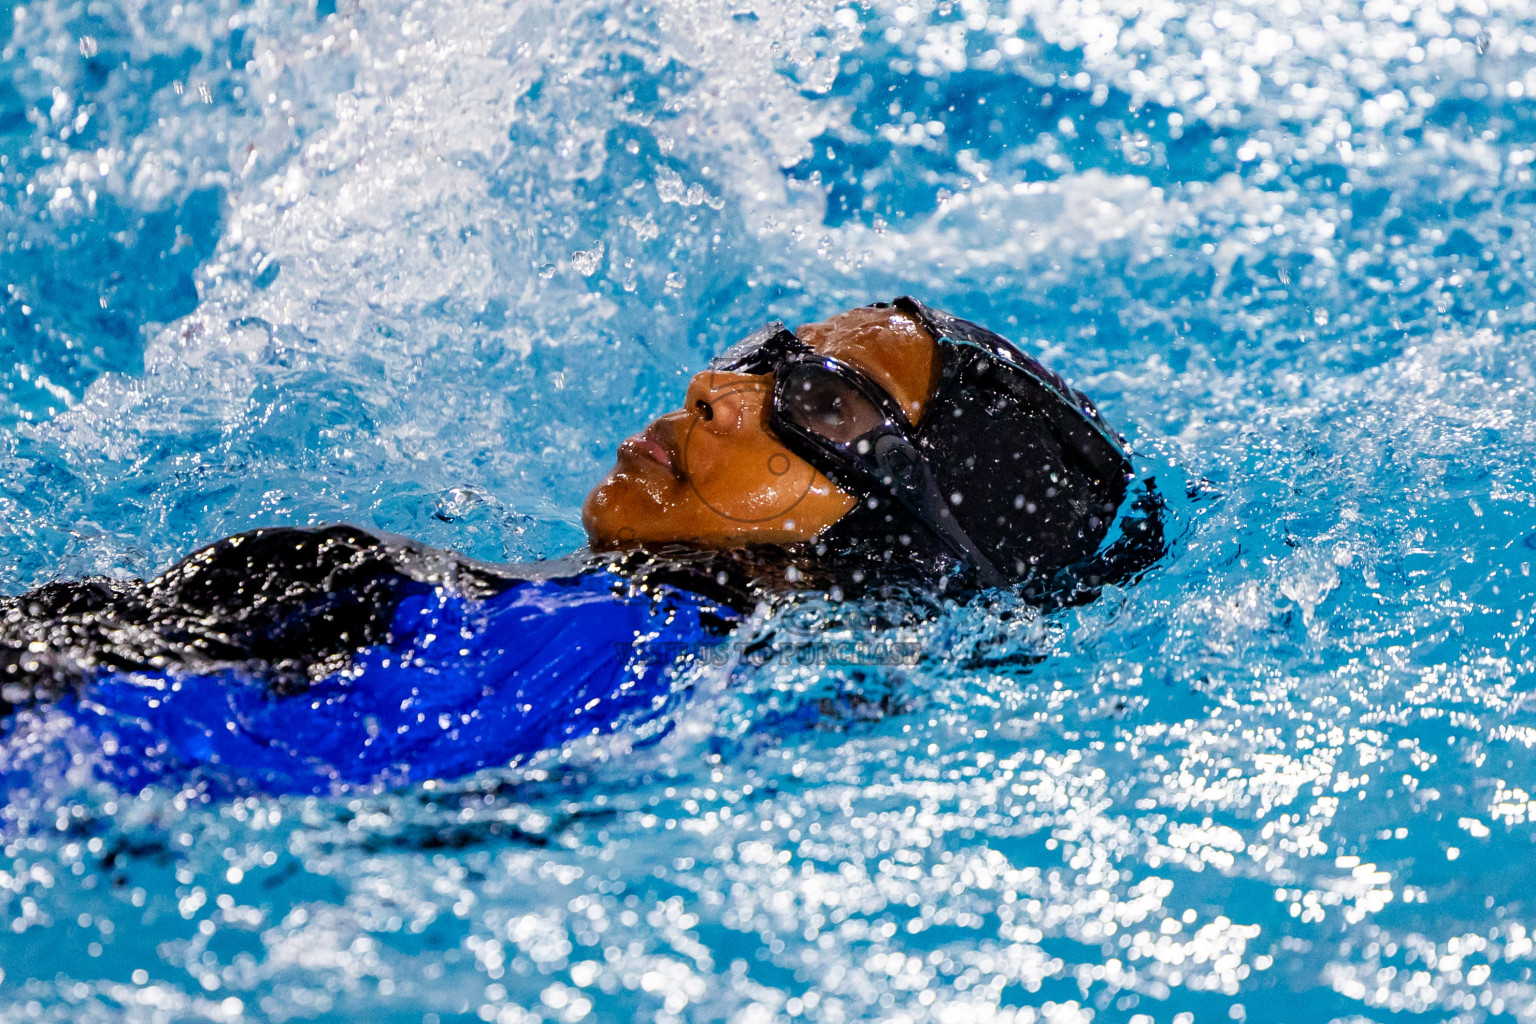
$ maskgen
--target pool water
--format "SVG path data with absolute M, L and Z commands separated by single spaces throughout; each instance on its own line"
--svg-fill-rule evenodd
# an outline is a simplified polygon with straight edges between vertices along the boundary
M 620 439 L 672 404 L 711 351 L 771 316 L 797 323 L 904 291 L 1005 332 L 1094 396 L 1174 506 L 1170 555 L 1140 584 L 1049 616 L 999 597 L 888 631 L 917 656 L 869 666 L 751 658 L 682 669 L 664 728 L 582 740 L 507 770 L 402 789 L 349 788 L 327 798 L 219 797 L 191 785 L 124 792 L 94 780 L 92 743 L 62 712 L 25 713 L 9 727 L 0 766 L 30 779 L 0 811 L 0 1021 L 783 1021 L 1244 1022 L 1536 1021 L 1536 722 L 1531 621 L 1536 612 L 1536 276 L 1536 9 L 1500 0 L 841 2 L 818 0 L 223 2 L 19 0 L 0 11 L 0 587 L 12 594 L 64 574 L 151 575 L 193 547 L 256 525 L 351 520 L 497 560 L 556 556 L 580 545 L 579 503 Z M 860 638 L 814 603 L 757 615 L 747 635 Z

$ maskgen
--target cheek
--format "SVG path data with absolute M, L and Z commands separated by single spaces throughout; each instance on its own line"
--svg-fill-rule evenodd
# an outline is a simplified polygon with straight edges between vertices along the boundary
M 702 504 L 725 520 L 748 526 L 791 517 L 795 508 L 807 497 L 814 475 L 810 467 L 800 459 L 791 457 L 779 446 L 766 437 L 748 437 L 741 434 L 722 436 L 703 429 L 694 429 L 684 439 L 682 447 L 687 478 L 694 493 Z

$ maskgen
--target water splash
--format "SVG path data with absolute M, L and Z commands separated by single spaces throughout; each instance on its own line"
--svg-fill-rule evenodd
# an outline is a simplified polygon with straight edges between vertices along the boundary
M 582 741 L 519 768 L 434 787 L 329 800 L 210 801 L 196 793 L 113 794 L 90 783 L 90 751 L 57 714 L 26 718 L 7 749 L 47 785 L 8 806 L 0 880 L 0 1020 L 366 1018 L 1086 1021 L 1532 1019 L 1530 632 L 1536 506 L 1530 275 L 1535 25 L 1516 4 L 818 3 L 518 4 L 135 4 L 107 16 L 70 3 L 25 3 L 0 25 L 0 179 L 6 352 L 4 585 L 14 592 L 58 574 L 153 572 L 190 547 L 248 525 L 350 519 L 494 558 L 552 555 L 580 543 L 575 510 L 618 439 L 668 405 L 717 343 L 773 315 L 795 322 L 903 290 L 1006 331 L 1092 393 L 1175 502 L 1175 550 L 1164 568 L 1088 607 L 1048 615 L 985 602 L 878 628 L 919 651 L 902 665 L 797 664 L 783 658 L 694 667 L 669 732 Z M 752 639 L 850 638 L 863 628 L 814 603 L 754 619 Z

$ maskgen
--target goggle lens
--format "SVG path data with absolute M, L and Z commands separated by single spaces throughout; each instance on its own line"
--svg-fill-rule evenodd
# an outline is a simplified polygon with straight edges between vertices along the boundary
M 844 449 L 877 431 L 887 420 L 877 403 L 847 380 L 821 365 L 812 363 L 798 363 L 781 367 L 780 371 L 786 378 L 781 392 L 784 397 L 781 411 L 789 421 L 804 431 Z

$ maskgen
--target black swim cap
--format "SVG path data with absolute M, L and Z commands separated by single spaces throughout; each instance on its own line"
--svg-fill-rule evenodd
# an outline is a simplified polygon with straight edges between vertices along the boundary
M 905 296 L 873 308 L 895 308 L 918 319 L 937 340 L 941 359 L 940 379 L 911 440 L 923 452 L 956 521 L 1011 583 L 1040 583 L 1095 557 L 1135 476 L 1123 439 L 1108 426 L 1090 399 L 996 333 Z M 868 494 L 821 539 L 830 548 L 856 545 L 893 561 L 906 552 L 923 559 L 943 556 L 941 544 L 898 503 L 886 495 Z

